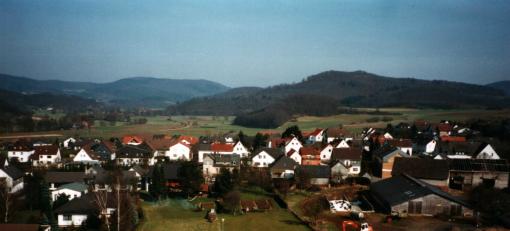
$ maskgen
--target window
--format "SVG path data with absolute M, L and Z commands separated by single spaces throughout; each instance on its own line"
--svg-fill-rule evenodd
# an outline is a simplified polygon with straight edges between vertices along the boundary
M 66 221 L 71 221 L 72 220 L 72 216 L 70 215 L 63 215 L 63 220 Z

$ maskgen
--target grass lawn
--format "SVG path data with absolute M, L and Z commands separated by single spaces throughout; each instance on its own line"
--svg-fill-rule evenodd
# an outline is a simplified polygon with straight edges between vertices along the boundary
M 298 118 L 292 122 L 288 122 L 275 129 L 248 128 L 231 124 L 235 118 L 231 116 L 163 116 L 143 117 L 148 120 L 146 124 L 136 125 L 131 125 L 124 123 L 116 123 L 114 127 L 108 123 L 97 121 L 93 127 L 89 130 L 75 130 L 9 134 L 1 134 L 7 136 L 40 135 L 68 136 L 99 137 L 107 138 L 112 137 L 118 137 L 127 134 L 155 134 L 178 135 L 188 135 L 199 136 L 219 134 L 230 132 L 237 132 L 241 130 L 246 134 L 253 135 L 261 131 L 277 131 L 282 132 L 288 127 L 294 125 L 298 125 L 302 131 L 310 131 L 316 128 L 324 128 L 334 126 L 341 124 L 347 129 L 357 134 L 365 127 L 385 127 L 387 123 L 396 124 L 400 122 L 411 122 L 417 119 L 422 119 L 433 122 L 438 122 L 444 119 L 459 121 L 463 121 L 475 118 L 485 119 L 504 118 L 508 118 L 510 110 L 481 110 L 483 109 L 463 110 L 417 109 L 395 108 L 382 108 L 381 111 L 400 113 L 402 115 L 386 115 L 394 120 L 387 122 L 378 122 L 370 123 L 366 120 L 373 117 L 381 118 L 385 116 L 366 114 L 342 114 L 324 117 L 304 116 Z M 365 108 L 359 110 L 372 111 L 376 109 Z
M 137 230 L 142 231 L 185 230 L 254 230 L 277 230 L 281 231 L 292 230 L 298 231 L 303 230 L 309 230 L 306 225 L 301 224 L 299 220 L 286 210 L 278 207 L 274 200 L 273 203 L 276 207 L 272 210 L 268 212 L 255 212 L 242 215 L 218 214 L 218 220 L 212 223 L 209 222 L 205 219 L 206 211 L 195 212 L 193 205 L 185 200 L 179 199 L 170 199 L 160 202 L 152 203 L 144 202 L 143 206 L 145 218 Z M 255 193 L 243 192 L 242 199 L 254 199 Z M 225 223 L 220 222 L 223 218 Z M 203 200 L 213 200 L 211 199 L 200 199 Z M 264 196 L 259 194 L 259 198 Z M 193 201 L 194 204 L 199 201 Z

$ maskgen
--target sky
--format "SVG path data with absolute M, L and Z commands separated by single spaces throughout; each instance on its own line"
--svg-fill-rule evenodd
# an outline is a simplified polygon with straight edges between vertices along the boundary
M 218 82 L 231 87 L 248 86 L 267 86 L 276 84 L 298 82 L 307 76 L 330 70 L 350 71 L 361 70 L 390 77 L 411 77 L 425 79 L 441 79 L 481 84 L 510 79 L 510 0 L 476 1 L 449 0 L 405 1 L 390 0 L 378 1 L 326 1 L 272 0 L 242 1 L 163 1 L 141 0 L 119 1 L 89 0 L 47 0 L 0 0 L 0 73 L 24 76 L 37 79 L 56 79 L 74 81 L 109 82 L 123 78 L 137 76 L 186 79 L 205 79 Z

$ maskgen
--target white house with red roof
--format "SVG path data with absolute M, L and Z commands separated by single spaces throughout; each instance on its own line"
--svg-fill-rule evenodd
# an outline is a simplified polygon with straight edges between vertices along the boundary
M 309 134 L 308 139 L 309 142 L 314 143 L 318 142 L 322 142 L 324 137 L 324 129 L 318 128 L 317 127 L 314 131 Z
M 295 137 L 286 140 L 285 145 L 285 153 L 287 153 L 292 149 L 298 152 L 303 146 L 301 142 Z
M 329 162 L 331 155 L 333 151 L 333 146 L 330 144 L 329 144 L 322 148 L 320 155 L 321 162 Z
M 21 163 L 29 162 L 29 158 L 35 151 L 31 144 L 27 141 L 21 140 L 16 142 L 12 145 L 13 146 L 8 147 L 8 158 L 9 160 L 16 159 Z
M 60 162 L 61 160 L 61 155 L 59 147 L 56 145 L 50 145 L 46 146 L 40 146 L 34 147 L 34 154 L 29 157 L 32 161 L 32 165 L 35 166 L 45 166 L 55 164 Z
M 295 149 L 291 149 L 287 154 L 286 152 L 287 157 L 291 158 L 292 159 L 297 163 L 298 163 L 300 166 L 302 162 L 302 158 L 299 152 L 294 150 Z
M 165 151 L 164 156 L 168 157 L 171 160 L 188 160 L 188 161 L 192 159 L 191 152 L 191 146 L 183 142 L 175 142 L 175 143 L 171 145 L 167 151 Z
M 238 154 L 242 157 L 248 156 L 249 154 L 248 150 L 244 147 L 241 142 L 239 142 L 234 145 L 234 143 L 229 143 L 213 142 L 215 143 L 207 144 L 200 144 L 198 148 L 198 162 L 201 163 L 203 162 L 203 159 L 206 154 L 220 154 L 224 155 L 235 154 L 233 153 Z

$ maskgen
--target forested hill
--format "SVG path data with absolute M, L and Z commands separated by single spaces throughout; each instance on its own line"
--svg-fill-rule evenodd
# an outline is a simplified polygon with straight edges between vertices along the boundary
M 166 79 L 147 77 L 139 77 L 127 78 L 108 83 L 75 82 L 55 80 L 37 80 L 29 78 L 0 74 L 0 89 L 21 93 L 35 94 L 38 93 L 45 93 L 75 95 L 87 98 L 91 98 L 103 102 L 117 106 L 134 107 L 142 106 L 145 107 L 164 107 L 180 101 L 184 101 L 196 97 L 211 95 L 223 92 L 230 88 L 218 83 L 206 80 L 170 79 Z
M 294 95 L 314 95 L 333 99 L 340 105 L 358 107 L 419 107 L 442 108 L 497 107 L 506 106 L 510 104 L 503 91 L 489 87 L 464 83 L 435 80 L 431 81 L 409 78 L 395 78 L 385 77 L 361 71 L 350 72 L 332 71 L 327 71 L 308 77 L 301 82 L 294 84 L 284 84 L 262 89 L 256 88 L 243 88 L 233 89 L 221 94 L 189 100 L 169 108 L 170 113 L 179 114 L 226 115 L 232 115 L 259 110 L 283 100 L 287 97 Z
M 509 96 L 510 96 L 510 80 L 505 80 L 507 81 L 501 81 L 492 83 L 487 85 L 487 86 L 502 90 L 503 91 Z

